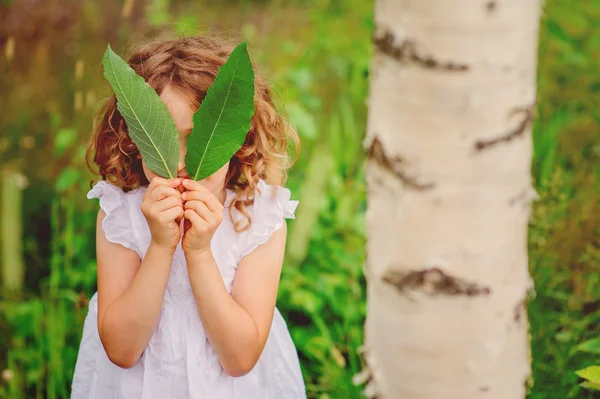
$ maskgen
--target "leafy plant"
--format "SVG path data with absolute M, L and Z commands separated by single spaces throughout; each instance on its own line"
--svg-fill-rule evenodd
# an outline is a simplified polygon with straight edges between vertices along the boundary
M 103 63 L 105 71 L 104 75 L 111 85 L 117 97 L 117 108 L 126 121 L 129 135 L 139 150 L 147 166 L 153 171 L 162 176 L 173 178 L 177 175 L 177 165 L 179 160 L 178 133 L 176 126 L 165 105 L 151 86 L 140 76 L 121 58 L 108 46 L 103 58 Z
M 595 390 L 600 390 L 600 366 L 591 366 L 584 369 L 576 371 L 576 374 L 581 377 L 587 380 L 581 384 L 582 387 Z
M 240 149 L 250 128 L 250 120 L 254 112 L 254 76 L 245 41 L 234 49 L 226 63 L 221 67 L 215 80 L 209 89 L 199 109 L 193 116 L 194 127 L 187 142 L 187 151 L 185 161 L 188 172 L 193 180 L 200 180 L 214 173 L 230 160 L 233 155 Z
M 221 67 L 200 108 L 193 116 L 194 126 L 187 142 L 186 165 L 191 177 L 195 180 L 200 180 L 212 174 L 222 167 L 242 146 L 250 127 L 250 120 L 254 113 L 254 75 L 246 44 L 244 41 L 234 49 L 225 64 Z M 109 44 L 103 59 L 106 77 L 116 94 L 118 109 L 125 119 L 130 136 L 138 148 L 148 168 L 162 176 L 172 178 L 177 175 L 177 164 L 179 160 L 178 132 L 174 122 L 165 105 L 155 91 L 124 60 L 114 53 Z

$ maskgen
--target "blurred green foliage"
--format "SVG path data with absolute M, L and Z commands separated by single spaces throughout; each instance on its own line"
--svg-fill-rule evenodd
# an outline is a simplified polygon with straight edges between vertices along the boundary
M 580 378 L 573 372 L 599 362 L 597 353 L 580 343 L 598 337 L 600 323 L 600 274 L 600 137 L 600 75 L 597 70 L 600 59 L 600 2 L 557 0 L 548 0 L 546 4 L 541 33 L 538 90 L 538 116 L 534 133 L 534 153 L 533 172 L 541 199 L 535 206 L 529 235 L 530 269 L 536 284 L 537 298 L 530 303 L 529 314 L 531 325 L 534 385 L 529 399 L 595 398 L 595 394 L 578 386 Z
M 282 111 L 297 128 L 302 140 L 302 154 L 290 174 L 289 187 L 302 204 L 290 226 L 287 257 L 280 286 L 278 305 L 289 325 L 300 355 L 310 399 L 360 398 L 360 388 L 352 386 L 351 378 L 363 365 L 357 350 L 362 342 L 366 292 L 363 274 L 366 200 L 361 142 L 365 131 L 373 10 L 372 0 L 225 0 L 220 2 L 171 0 L 104 1 L 14 0 L 0 2 L 0 70 L 1 104 L 5 117 L 0 118 L 0 176 L 15 172 L 28 177 L 22 204 L 23 246 L 26 273 L 23 292 L 5 293 L 0 301 L 0 398 L 67 398 L 88 298 L 95 290 L 94 227 L 98 203 L 84 200 L 91 175 L 85 171 L 84 150 L 91 131 L 91 117 L 110 89 L 102 77 L 100 59 L 108 42 L 122 55 L 129 45 L 156 34 L 164 24 L 181 34 L 214 33 L 248 40 L 253 59 L 273 85 Z M 597 72 L 600 50 L 600 2 L 548 0 L 541 30 L 538 111 L 534 135 L 535 157 L 532 170 L 541 199 L 535 204 L 530 231 L 530 262 L 538 296 L 530 303 L 534 382 L 529 399 L 594 398 L 593 393 L 580 387 L 575 371 L 599 363 L 596 339 L 599 324 L 600 204 L 597 187 L 600 182 L 600 76 Z

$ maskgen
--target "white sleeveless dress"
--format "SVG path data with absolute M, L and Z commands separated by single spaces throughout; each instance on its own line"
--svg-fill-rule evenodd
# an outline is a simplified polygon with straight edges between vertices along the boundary
M 284 320 L 276 308 L 269 336 L 259 361 L 248 375 L 233 378 L 224 372 L 216 354 L 207 339 L 195 303 L 188 277 L 185 257 L 180 242 L 175 253 L 158 324 L 150 342 L 135 366 L 129 369 L 122 369 L 110 362 L 99 339 L 97 324 L 97 292 L 91 299 L 85 323 L 73 380 L 71 399 L 286 399 L 307 398 L 296 350 Z M 231 290 L 237 267 L 243 257 L 268 240 L 272 233 L 282 227 L 285 218 L 293 218 L 298 201 L 290 201 L 289 190 L 260 181 L 253 206 L 247 207 L 253 219 L 251 226 L 246 232 L 236 233 L 227 208 L 235 193 L 228 190 L 223 221 L 216 231 L 211 243 L 211 249 L 227 289 Z M 142 260 L 150 244 L 151 234 L 141 210 L 142 197 L 147 187 L 142 187 L 127 193 L 112 184 L 102 181 L 91 188 L 87 198 L 100 198 L 100 207 L 107 213 L 102 225 L 108 240 L 134 250 Z M 241 215 L 234 209 L 234 218 Z

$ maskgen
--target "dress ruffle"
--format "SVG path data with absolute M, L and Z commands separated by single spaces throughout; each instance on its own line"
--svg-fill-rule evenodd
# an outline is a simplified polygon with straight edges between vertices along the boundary
M 266 243 L 275 231 L 279 230 L 285 222 L 285 218 L 294 219 L 298 201 L 294 200 L 290 200 L 291 194 L 289 189 L 274 185 L 268 185 L 261 179 L 257 186 L 257 190 L 254 201 L 252 215 L 252 221 L 250 227 L 241 237 L 241 257 L 248 255 L 260 245 Z
M 107 240 L 113 243 L 120 244 L 129 249 L 138 252 L 139 248 L 134 236 L 132 235 L 131 226 L 132 223 L 130 213 L 127 207 L 127 202 L 125 196 L 128 195 L 118 187 L 101 180 L 87 194 L 87 199 L 98 198 L 100 206 L 106 215 L 102 222 L 102 226 Z

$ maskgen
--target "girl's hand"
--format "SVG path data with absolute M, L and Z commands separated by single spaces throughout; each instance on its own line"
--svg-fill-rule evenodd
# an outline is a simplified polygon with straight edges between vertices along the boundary
M 184 213 L 183 204 L 180 192 L 176 188 L 182 183 L 180 178 L 169 179 L 169 180 L 159 177 L 155 177 L 149 185 L 143 198 L 141 209 L 148 223 L 151 233 L 153 242 L 159 246 L 174 250 L 179 242 L 181 237 L 180 230 L 180 221 Z
M 212 238 L 217 228 L 223 220 L 223 206 L 214 194 L 198 182 L 187 179 L 183 181 L 183 185 L 186 190 L 182 195 L 184 202 L 184 233 L 182 247 L 186 255 L 202 253 L 209 249 Z

